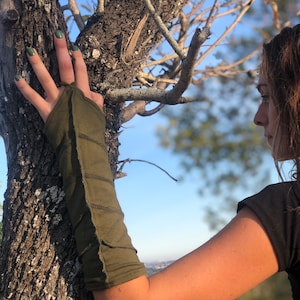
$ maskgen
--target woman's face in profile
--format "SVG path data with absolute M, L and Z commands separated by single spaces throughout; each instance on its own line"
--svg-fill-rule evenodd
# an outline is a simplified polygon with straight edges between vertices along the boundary
M 281 161 L 291 159 L 291 152 L 289 148 L 288 137 L 288 133 L 285 134 L 285 130 L 280 130 L 280 137 L 278 127 L 284 124 L 279 124 L 279 114 L 274 104 L 274 102 L 271 96 L 270 88 L 267 81 L 266 77 L 262 73 L 259 78 L 257 88 L 260 94 L 262 99 L 254 118 L 254 123 L 258 126 L 264 127 L 264 135 L 266 139 L 269 146 L 271 147 L 273 156 L 276 160 Z

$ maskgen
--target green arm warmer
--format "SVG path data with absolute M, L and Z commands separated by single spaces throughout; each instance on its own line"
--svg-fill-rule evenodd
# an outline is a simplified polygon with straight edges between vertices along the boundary
M 100 290 L 120 284 L 145 274 L 145 268 L 138 258 L 124 223 L 124 217 L 116 197 L 112 175 L 108 160 L 106 146 L 104 138 L 105 126 L 105 119 L 104 115 L 94 102 L 84 96 L 82 92 L 72 85 L 67 85 L 57 104 L 47 120 L 45 127 L 45 133 L 49 141 L 55 150 L 59 164 L 60 171 L 63 177 L 63 182 L 67 205 L 74 231 L 78 253 L 82 261 L 85 281 L 88 290 Z

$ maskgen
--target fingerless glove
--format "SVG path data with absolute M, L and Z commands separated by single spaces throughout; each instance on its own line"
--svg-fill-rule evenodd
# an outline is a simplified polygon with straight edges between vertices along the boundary
M 88 290 L 100 290 L 117 285 L 146 274 L 145 268 L 138 258 L 124 223 L 124 217 L 116 196 L 111 169 L 108 161 L 107 150 L 104 138 L 105 126 L 105 118 L 103 113 L 94 102 L 84 96 L 80 90 L 72 85 L 67 85 L 57 104 L 46 121 L 45 128 L 45 133 L 56 154 L 59 164 L 59 168 L 63 178 L 63 185 L 69 213 L 74 231 L 78 253 L 83 265 L 85 283 Z

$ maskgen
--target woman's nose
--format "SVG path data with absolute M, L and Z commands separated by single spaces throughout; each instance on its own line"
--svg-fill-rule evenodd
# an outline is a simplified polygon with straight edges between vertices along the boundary
M 266 109 L 263 104 L 260 104 L 256 113 L 254 117 L 254 121 L 255 125 L 260 126 L 265 126 L 267 123 L 268 117 L 267 119 L 267 114 Z

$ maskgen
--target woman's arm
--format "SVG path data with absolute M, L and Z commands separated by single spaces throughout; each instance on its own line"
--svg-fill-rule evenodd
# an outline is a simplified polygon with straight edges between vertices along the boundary
M 152 300 L 231 300 L 235 299 L 254 287 L 278 271 L 278 266 L 276 257 L 271 244 L 260 222 L 249 208 L 244 208 L 237 215 L 227 226 L 209 241 L 194 251 L 174 263 L 162 271 L 149 278 L 149 285 L 143 278 L 139 278 L 118 287 L 95 293 L 95 299 L 100 300 L 139 300 L 143 299 Z
M 132 277 L 135 278 L 101 291 L 94 290 L 94 299 L 133 300 L 162 300 L 217 299 L 234 299 L 278 271 L 278 264 L 271 244 L 260 222 L 248 208 L 244 208 L 238 214 L 226 227 L 208 242 L 191 253 L 176 262 L 161 272 L 149 278 L 143 275 Z M 26 99 L 36 107 L 44 121 L 46 121 L 59 100 L 65 87 L 57 88 L 54 82 L 35 51 L 35 55 L 29 55 L 29 60 L 47 95 L 45 100 L 38 94 L 21 78 L 17 78 L 16 84 Z M 74 69 L 64 39 L 54 38 L 59 66 L 61 80 L 69 84 L 73 82 L 84 94 L 101 108 L 103 104 L 103 98 L 98 94 L 91 92 L 89 88 L 86 68 L 80 51 L 73 51 Z M 119 265 L 112 256 L 111 263 Z M 99 185 L 98 194 L 102 193 L 101 185 Z

